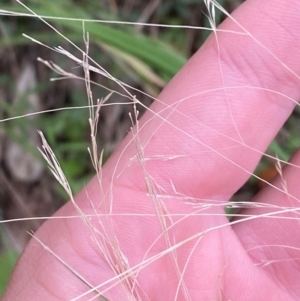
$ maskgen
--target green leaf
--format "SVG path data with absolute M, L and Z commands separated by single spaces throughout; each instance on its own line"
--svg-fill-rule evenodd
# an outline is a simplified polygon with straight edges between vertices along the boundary
M 94 22 L 85 22 L 85 29 L 89 34 L 91 42 L 96 41 L 100 42 L 136 57 L 164 76 L 164 79 L 168 80 L 183 66 L 187 59 L 181 54 L 170 46 L 151 37 L 135 32 L 132 28 L 127 25 L 120 25 L 118 29 L 114 26 L 110 26 Z M 73 2 L 53 0 L 54 1 L 45 1 L 30 5 L 30 8 L 39 15 L 53 16 L 58 17 L 72 18 L 91 19 L 90 14 Z M 56 26 L 72 32 L 71 40 L 76 42 L 80 38 L 82 42 L 83 32 L 83 23 L 80 21 L 73 21 L 58 19 L 46 20 Z M 21 9 L 15 5 L 5 6 L 5 10 L 16 11 Z M 34 32 L 30 32 L 31 37 L 38 39 Z M 21 39 L 13 41 L 20 43 Z M 77 38 L 73 37 L 77 34 Z
M 16 252 L 5 252 L 0 254 L 0 297 L 2 296 L 5 290 L 7 285 L 12 271 L 15 265 L 18 255 Z

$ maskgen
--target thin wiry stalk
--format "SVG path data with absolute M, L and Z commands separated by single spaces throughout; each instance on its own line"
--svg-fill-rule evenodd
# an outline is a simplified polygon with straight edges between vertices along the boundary
M 17 12 L 0 9 L 0 15 L 9 16 L 23 17 L 40 18 L 46 20 L 60 20 L 80 22 L 91 23 L 100 23 L 105 24 L 120 25 L 125 26 L 123 25 L 138 26 L 153 27 L 168 28 L 172 28 L 197 30 L 201 30 L 212 31 L 212 28 L 208 27 L 195 26 L 185 25 L 166 24 L 135 22 L 122 21 L 110 20 L 88 19 L 78 18 L 73 18 L 53 16 L 45 15 L 33 15 L 35 14 Z M 247 35 L 243 32 L 233 31 L 234 30 L 215 29 L 219 32 L 222 32 L 240 35 Z
M 111 204 L 108 212 L 107 210 L 107 204 L 100 199 L 104 200 L 105 196 L 102 185 L 102 161 L 103 151 L 98 159 L 98 151 L 96 138 L 97 134 L 98 123 L 101 107 L 107 101 L 111 95 L 110 93 L 106 98 L 99 101 L 96 108 L 96 112 L 93 108 L 93 97 L 90 82 L 89 68 L 85 68 L 89 65 L 89 59 L 88 52 L 89 46 L 88 35 L 84 34 L 84 40 L 86 48 L 86 53 L 83 59 L 84 64 L 83 67 L 85 75 L 86 88 L 88 97 L 88 102 L 91 107 L 89 120 L 91 133 L 91 138 L 92 150 L 89 150 L 93 165 L 95 169 L 98 182 L 100 189 L 100 194 L 99 196 L 101 204 L 100 208 L 95 208 L 92 199 L 90 202 L 95 212 L 99 209 L 106 213 L 112 211 Z M 106 220 L 108 224 L 109 229 L 106 229 L 100 219 L 97 220 L 101 226 L 102 231 L 96 230 L 98 235 L 95 237 L 94 242 L 96 243 L 109 264 L 116 275 L 126 272 L 129 268 L 128 260 L 120 248 L 119 242 L 114 230 L 114 226 L 111 217 L 108 215 Z M 136 282 L 133 274 L 124 279 L 120 278 L 120 282 L 124 287 L 127 293 L 129 300 L 136 301 L 141 300 L 140 294 L 132 283 Z
M 143 172 L 143 177 L 145 182 L 146 188 L 150 196 L 158 218 L 168 247 L 171 247 L 172 243 L 167 228 L 170 223 L 172 228 L 173 221 L 169 217 L 168 219 L 164 218 L 165 214 L 169 212 L 163 201 L 157 196 L 155 180 L 149 174 L 145 165 L 143 147 L 139 138 L 139 126 L 138 115 L 139 113 L 136 108 L 136 106 L 134 103 L 134 109 L 135 123 L 131 115 L 133 137 L 137 150 L 137 158 L 140 164 L 141 168 Z M 191 300 L 187 287 L 182 277 L 182 273 L 180 270 L 177 260 L 177 255 L 175 250 L 171 254 L 173 262 L 179 281 L 178 288 L 179 286 L 182 290 L 186 300 Z
M 216 28 L 217 28 L 216 20 L 215 15 L 215 6 L 213 2 L 209 0 L 204 0 L 204 2 L 207 8 L 209 14 L 208 17 L 209 22 L 213 31 L 217 47 L 218 55 L 218 62 L 220 73 L 222 83 L 222 87 L 226 87 L 221 60 L 221 53 L 218 36 Z M 231 121 L 232 121 L 235 130 L 238 135 L 239 139 L 244 146 L 246 144 L 245 143 L 243 139 L 237 126 L 233 116 L 229 99 L 226 88 L 225 90 L 224 88 L 224 93 L 229 113 Z
M 93 290 L 93 285 L 90 283 L 81 275 L 71 266 L 59 256 L 54 252 L 46 245 L 33 233 L 29 233 L 29 235 L 35 239 L 44 249 L 48 252 L 59 262 L 68 270 L 77 278 L 83 283 L 87 286 L 92 290 Z M 98 297 L 100 297 L 99 301 L 110 301 L 108 300 L 102 296 L 97 294 Z

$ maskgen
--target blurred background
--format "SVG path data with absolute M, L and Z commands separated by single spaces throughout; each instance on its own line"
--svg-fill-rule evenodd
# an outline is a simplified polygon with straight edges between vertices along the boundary
M 0 0 L 0 153 L 0 221 L 22 218 L 30 220 L 5 223 L 0 223 L 0 297 L 4 289 L 14 264 L 30 237 L 26 231 L 35 231 L 45 220 L 32 217 L 46 217 L 51 215 L 69 199 L 49 171 L 37 148 L 41 144 L 36 130 L 41 130 L 44 134 L 57 157 L 75 194 L 95 174 L 86 148 L 90 145 L 90 132 L 87 109 L 58 110 L 62 108 L 69 108 L 87 105 L 85 82 L 78 78 L 50 81 L 50 78 L 61 77 L 37 60 L 38 57 L 53 62 L 67 72 L 79 77 L 84 77 L 82 69 L 73 61 L 60 54 L 34 42 L 22 35 L 23 33 L 51 47 L 61 46 L 80 59 L 82 54 L 62 38 L 48 26 L 15 1 Z M 89 55 L 112 75 L 125 83 L 156 97 L 165 85 L 202 44 L 210 33 L 209 31 L 181 28 L 168 28 L 138 25 L 114 25 L 92 22 L 85 22 L 85 28 L 89 35 Z M 89 20 L 107 20 L 211 27 L 207 18 L 207 9 L 202 0 L 139 0 L 105 0 L 99 1 L 67 0 L 23 0 L 25 4 L 38 15 Z M 123 96 L 114 95 L 109 101 L 122 104 L 106 107 L 101 110 L 97 140 L 99 149 L 104 149 L 105 161 L 127 133 L 131 124 L 128 115 L 133 106 L 121 105 L 127 101 Z M 277 153 L 282 159 L 288 159 L 290 155 L 299 144 L 297 137 L 299 129 L 297 110 L 268 150 L 272 154 Z M 85 51 L 82 22 L 53 18 L 44 19 Z M 259 183 L 251 178 L 249 183 L 242 188 L 234 198 L 246 200 L 260 188 Z M 264 161 L 260 165 L 257 172 L 269 179 L 277 173 L 271 162 Z M 120 90 L 113 82 L 92 71 L 91 80 L 110 89 Z M 242 0 L 217 0 L 229 13 L 241 4 Z M 94 84 L 93 89 L 94 100 L 107 96 L 108 91 Z M 153 102 L 150 97 L 136 92 L 138 99 L 148 106 Z M 50 112 L 17 119 L 10 118 L 46 110 Z M 225 18 L 220 12 L 216 10 L 216 20 L 219 24 Z M 141 113 L 146 109 L 140 106 Z

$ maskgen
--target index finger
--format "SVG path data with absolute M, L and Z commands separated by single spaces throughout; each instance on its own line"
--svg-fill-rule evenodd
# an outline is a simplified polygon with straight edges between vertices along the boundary
M 246 2 L 228 19 L 219 28 L 245 33 L 243 35 L 221 32 L 212 35 L 205 44 L 173 79 L 159 96 L 159 101 L 150 108 L 159 116 L 155 116 L 149 111 L 140 122 L 139 140 L 143 148 L 147 169 L 159 185 L 171 194 L 175 186 L 178 192 L 207 199 L 228 199 L 246 180 L 254 169 L 263 152 L 292 111 L 299 96 L 299 54 L 294 51 L 296 45 L 300 43 L 299 33 L 296 29 L 300 22 L 299 13 L 299 3 L 293 0 L 287 9 L 286 1 L 266 2 L 262 3 L 255 0 Z M 133 142 L 123 153 L 116 167 L 116 159 L 120 157 L 121 151 L 132 137 L 129 136 L 105 167 L 108 176 L 112 176 L 115 169 L 117 174 L 127 166 L 126 159 L 135 157 L 136 147 Z M 134 189 L 144 189 L 144 182 L 139 163 L 132 163 L 120 177 L 115 181 L 116 185 L 134 186 Z M 234 174 L 234 181 L 230 178 Z

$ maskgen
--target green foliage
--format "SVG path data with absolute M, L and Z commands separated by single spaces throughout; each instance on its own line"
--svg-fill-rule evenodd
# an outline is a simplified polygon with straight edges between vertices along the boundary
M 4 245 L 4 252 L 2 249 L 2 253 L 0 250 L 0 299 L 4 292 L 10 277 L 12 271 L 19 256 L 18 252 L 6 248 L 7 243 L 7 239 L 4 234 L 1 227 L 0 228 L 0 246 Z
M 85 22 L 85 30 L 89 33 L 91 43 L 99 42 L 115 48 L 136 58 L 141 60 L 163 76 L 164 79 L 168 80 L 182 67 L 186 60 L 184 56 L 167 44 L 145 35 L 134 31 L 133 28 L 125 25 L 115 26 L 110 26 L 94 22 Z M 62 2 L 57 0 L 51 1 L 29 1 L 28 6 L 37 14 L 44 16 L 84 19 L 89 20 L 95 18 L 89 11 L 89 5 L 85 6 L 66 0 Z M 49 22 L 60 29 L 67 36 L 71 33 L 70 39 L 74 42 L 82 40 L 83 34 L 83 23 L 80 21 L 72 21 L 52 18 Z M 48 44 L 55 39 L 59 39 L 58 34 L 48 33 L 40 34 L 40 27 L 33 31 L 27 32 L 30 36 Z M 10 44 L 27 44 L 32 42 L 24 38 L 20 39 L 20 31 L 18 30 L 10 40 Z M 11 11 L 21 11 L 29 13 L 16 4 L 11 4 L 2 8 Z
M 8 252 L 0 253 L 0 296 L 3 294 L 8 282 L 12 271 L 16 262 L 18 256 L 16 252 L 6 251 Z

